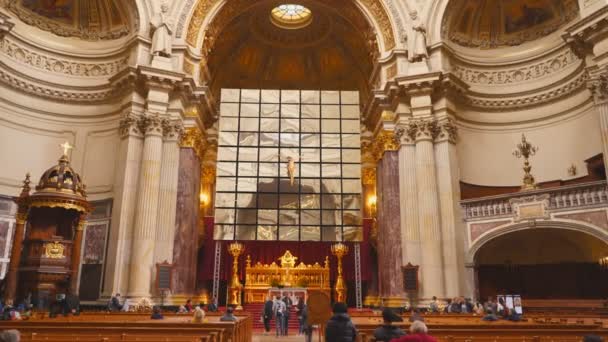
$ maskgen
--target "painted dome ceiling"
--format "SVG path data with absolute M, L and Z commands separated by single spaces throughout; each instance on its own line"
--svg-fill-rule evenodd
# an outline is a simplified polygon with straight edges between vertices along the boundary
M 62 37 L 75 37 L 86 40 L 113 39 L 119 38 L 133 32 L 137 26 L 137 12 L 132 0 L 18 0 L 9 2 L 8 8 L 20 18 L 23 22 Z
M 514 46 L 546 36 L 578 16 L 578 7 L 577 0 L 451 0 L 443 19 L 442 36 L 450 41 L 462 46 L 486 49 L 510 46 Z
M 212 76 L 211 89 L 228 88 L 339 89 L 358 89 L 365 92 L 372 69 L 372 55 L 377 44 L 368 38 L 371 30 L 366 20 L 352 2 L 344 0 L 320 1 L 299 1 L 305 6 L 306 16 L 302 22 L 296 22 L 294 27 L 286 27 L 287 23 L 276 23 L 271 16 L 273 10 L 280 2 L 271 0 L 252 3 L 224 27 L 210 30 L 215 32 L 215 38 L 209 39 L 213 44 L 208 60 L 208 66 Z M 224 11 L 235 13 L 227 6 Z

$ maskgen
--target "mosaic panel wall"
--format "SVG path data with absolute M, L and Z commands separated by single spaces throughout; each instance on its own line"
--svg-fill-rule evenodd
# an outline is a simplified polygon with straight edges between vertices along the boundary
M 223 89 L 221 98 L 215 221 L 214 239 L 222 240 L 356 241 L 362 239 L 361 215 L 360 116 L 358 101 L 359 96 L 357 91 L 336 91 Z

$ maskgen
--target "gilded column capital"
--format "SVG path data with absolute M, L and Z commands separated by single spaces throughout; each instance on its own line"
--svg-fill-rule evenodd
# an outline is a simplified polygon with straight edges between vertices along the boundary
M 371 148 L 371 152 L 375 160 L 377 161 L 381 159 L 385 151 L 395 151 L 399 149 L 400 145 L 398 137 L 395 134 L 395 132 L 382 130 L 378 134 L 373 140 Z
M 202 160 L 204 156 L 204 135 L 198 127 L 187 127 L 181 137 L 180 144 L 181 148 L 192 148 L 195 152 L 199 159 Z
M 455 145 L 458 137 L 458 129 L 453 119 L 450 118 L 445 121 L 441 122 L 437 124 L 438 128 L 438 133 L 436 139 L 439 142 L 443 141 L 447 141 Z
M 76 229 L 78 231 L 83 231 L 85 227 L 87 221 L 86 218 L 86 214 L 85 216 L 84 214 L 80 216 L 79 219 Z
M 18 211 L 16 215 L 16 224 L 20 225 L 24 225 L 26 223 L 28 215 L 27 211 L 23 212 L 22 211 Z
M 163 136 L 165 140 L 180 141 L 182 135 L 184 131 L 183 124 L 181 120 L 175 120 L 163 119 L 162 124 Z
M 140 131 L 144 133 L 146 136 L 151 135 L 155 135 L 162 136 L 163 132 L 163 124 L 162 126 L 163 121 L 159 114 L 149 114 L 142 117 L 139 121 L 139 127 Z
M 125 138 L 131 135 L 136 136 L 142 136 L 142 132 L 140 129 L 140 118 L 134 114 L 129 112 L 120 120 L 119 125 L 119 131 L 121 138 Z

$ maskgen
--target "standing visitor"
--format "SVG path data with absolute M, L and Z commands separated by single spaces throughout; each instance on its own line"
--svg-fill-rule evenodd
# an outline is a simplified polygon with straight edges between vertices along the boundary
M 347 313 L 347 307 L 345 303 L 339 302 L 334 304 L 333 311 L 334 315 L 329 320 L 326 325 L 325 338 L 326 341 L 339 342 L 352 342 L 356 341 L 357 331 L 355 327 Z
M 293 304 L 292 300 L 291 299 L 288 295 L 283 296 L 283 301 L 285 304 L 285 309 L 283 318 L 284 322 L 284 335 L 287 336 L 288 334 L 288 327 L 290 314 L 290 310 Z
M 269 334 L 270 330 L 270 323 L 273 317 L 273 300 L 272 302 L 268 296 L 264 306 L 262 314 L 265 332 L 265 335 Z
M 299 324 L 299 335 L 302 335 L 303 333 L 303 324 L 302 319 L 303 321 L 302 315 L 304 307 L 304 299 L 300 297 L 299 299 L 298 297 L 298 302 L 296 307 L 298 320 Z
M 273 304 L 273 310 L 274 316 L 276 320 L 276 337 L 284 335 L 284 320 L 285 304 L 280 298 L 280 296 L 277 296 L 276 299 Z

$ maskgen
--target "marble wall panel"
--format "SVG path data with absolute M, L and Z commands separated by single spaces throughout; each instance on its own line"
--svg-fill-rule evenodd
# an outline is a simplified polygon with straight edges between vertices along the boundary
M 199 198 L 201 171 L 200 170 L 200 162 L 193 149 L 185 148 L 180 149 L 180 163 L 178 183 L 178 191 L 176 211 L 176 225 L 173 254 L 174 270 L 172 282 L 172 293 L 187 294 L 194 294 L 196 277 L 198 246 L 198 226 Z

